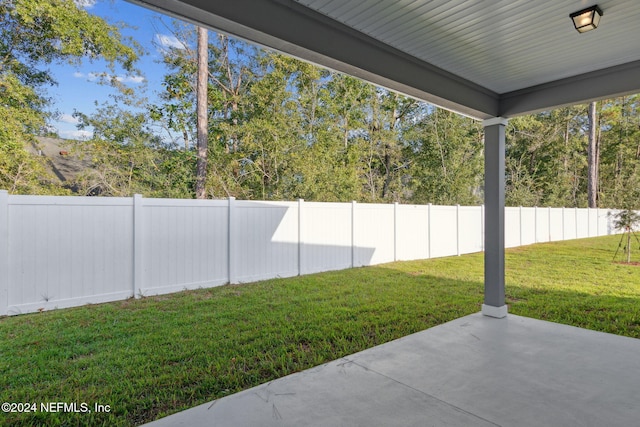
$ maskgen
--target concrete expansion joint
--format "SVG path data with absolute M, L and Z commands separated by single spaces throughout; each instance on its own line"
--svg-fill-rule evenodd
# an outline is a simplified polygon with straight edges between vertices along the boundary
M 488 423 L 497 427 L 502 427 L 502 426 L 457 406 L 439 398 L 422 390 L 416 388 L 403 382 L 368 367 L 360 364 L 352 360 L 345 358 L 348 362 L 365 370 L 373 373 L 396 383 L 400 385 L 425 396 L 441 403 L 452 408 L 457 411 L 465 414 Z

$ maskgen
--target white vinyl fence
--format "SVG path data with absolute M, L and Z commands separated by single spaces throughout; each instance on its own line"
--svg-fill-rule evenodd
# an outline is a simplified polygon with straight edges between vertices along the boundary
M 242 201 L 236 200 L 187 200 L 131 198 L 60 197 L 11 195 L 0 190 L 0 315 L 25 313 L 200 288 L 378 264 L 394 261 L 441 257 L 483 251 L 483 207 L 382 204 Z M 505 245 L 510 247 L 543 242 L 613 234 L 607 209 L 505 208 Z

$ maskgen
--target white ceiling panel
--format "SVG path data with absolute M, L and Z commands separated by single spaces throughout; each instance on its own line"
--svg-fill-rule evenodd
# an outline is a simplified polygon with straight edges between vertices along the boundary
M 640 59 L 640 0 L 602 1 L 598 3 L 604 12 L 599 29 L 580 35 L 573 27 L 568 15 L 588 5 L 584 1 L 566 0 L 489 0 L 479 1 L 457 0 L 412 0 L 396 1 L 374 0 L 294 0 L 305 6 L 394 48 L 487 88 L 500 94 Z

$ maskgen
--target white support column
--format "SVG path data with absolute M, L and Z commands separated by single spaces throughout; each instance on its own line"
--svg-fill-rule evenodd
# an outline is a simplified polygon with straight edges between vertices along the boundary
M 8 192 L 5 190 L 0 190 L 0 316 L 8 314 L 9 273 L 9 250 L 8 246 L 9 238 L 8 209 Z
M 139 298 L 142 296 L 143 274 L 143 206 L 142 195 L 136 193 L 133 197 L 133 219 L 134 223 L 133 228 L 133 248 L 134 258 L 133 269 L 134 273 L 133 282 L 133 290 L 134 298 Z
M 484 121 L 485 163 L 485 184 L 484 188 L 485 200 L 485 218 L 484 287 L 485 294 L 482 309 L 483 314 L 491 317 L 504 318 L 507 314 L 507 306 L 505 302 L 505 252 L 504 223 L 505 209 L 504 205 L 505 159 L 505 128 L 507 120 L 499 117 Z

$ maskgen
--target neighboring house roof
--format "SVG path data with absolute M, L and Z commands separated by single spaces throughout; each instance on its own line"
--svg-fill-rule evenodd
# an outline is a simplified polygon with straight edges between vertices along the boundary
M 58 138 L 46 137 L 36 137 L 36 143 L 28 147 L 31 152 L 37 155 L 43 156 L 46 160 L 45 164 L 55 178 L 64 186 L 70 187 L 79 173 L 91 166 L 90 161 L 81 159 L 72 153 L 69 145 L 70 141 Z

